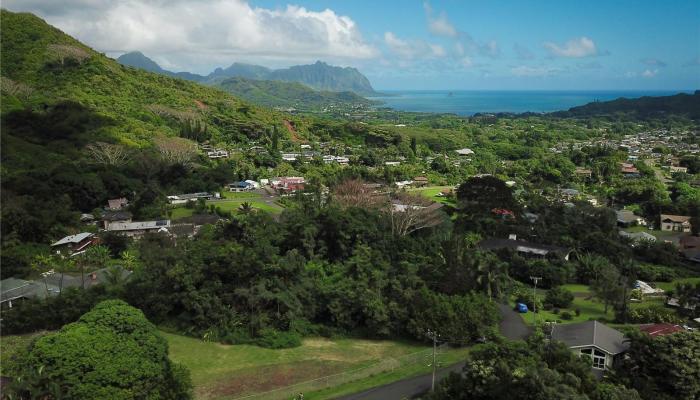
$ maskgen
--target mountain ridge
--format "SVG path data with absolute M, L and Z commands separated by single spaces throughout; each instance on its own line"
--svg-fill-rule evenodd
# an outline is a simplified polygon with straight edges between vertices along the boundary
M 350 91 L 360 95 L 376 95 L 377 93 L 367 78 L 355 68 L 333 66 L 321 61 L 306 65 L 298 65 L 287 68 L 273 70 L 263 66 L 236 62 L 225 68 L 217 68 L 206 76 L 187 72 L 174 72 L 166 70 L 139 51 L 133 51 L 124 54 L 116 59 L 120 64 L 143 69 L 154 72 L 207 84 L 215 82 L 223 78 L 243 77 L 249 79 L 297 82 L 316 90 L 333 91 L 337 92 Z

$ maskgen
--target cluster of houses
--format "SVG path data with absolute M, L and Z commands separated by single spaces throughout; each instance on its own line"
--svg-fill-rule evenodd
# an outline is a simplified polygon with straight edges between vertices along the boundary
M 200 147 L 202 151 L 206 154 L 208 158 L 213 159 L 229 158 L 229 152 L 226 150 L 214 147 L 208 144 L 201 144 Z

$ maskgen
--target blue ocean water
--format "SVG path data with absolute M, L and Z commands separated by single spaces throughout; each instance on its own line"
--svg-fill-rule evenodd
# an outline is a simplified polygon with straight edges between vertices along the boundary
M 444 113 L 451 113 L 468 116 L 478 113 L 510 112 L 514 113 L 531 112 L 549 112 L 568 109 L 572 107 L 586 104 L 597 100 L 604 101 L 616 99 L 620 97 L 635 98 L 646 96 L 662 96 L 671 95 L 681 92 L 692 93 L 692 91 L 524 91 L 402 91 L 381 90 L 388 96 L 372 97 L 370 99 L 382 101 L 381 107 L 388 107 L 402 111 Z

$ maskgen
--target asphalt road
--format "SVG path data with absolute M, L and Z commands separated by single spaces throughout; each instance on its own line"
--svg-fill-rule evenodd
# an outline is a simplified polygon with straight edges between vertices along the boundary
M 411 399 L 419 396 L 431 389 L 432 373 L 402 380 L 354 394 L 341 397 L 336 400 L 394 400 Z M 526 338 L 530 333 L 530 329 L 523 321 L 519 314 L 506 304 L 499 306 L 502 318 L 499 328 L 502 335 L 511 340 L 518 340 Z M 465 363 L 459 363 L 449 367 L 439 370 L 436 378 L 436 382 L 445 377 L 451 372 L 459 372 Z

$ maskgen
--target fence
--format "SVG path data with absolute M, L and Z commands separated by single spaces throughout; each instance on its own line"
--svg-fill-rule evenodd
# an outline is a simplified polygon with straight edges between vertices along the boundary
M 317 391 L 337 386 L 358 380 L 370 377 L 379 373 L 392 371 L 397 368 L 420 363 L 424 363 L 428 364 L 432 362 L 432 349 L 429 349 L 394 358 L 390 357 L 382 360 L 374 364 L 353 370 L 318 378 L 265 392 L 252 394 L 234 398 L 234 400 L 290 400 L 300 393 L 305 393 Z M 438 346 L 438 354 L 447 348 L 447 344 Z

